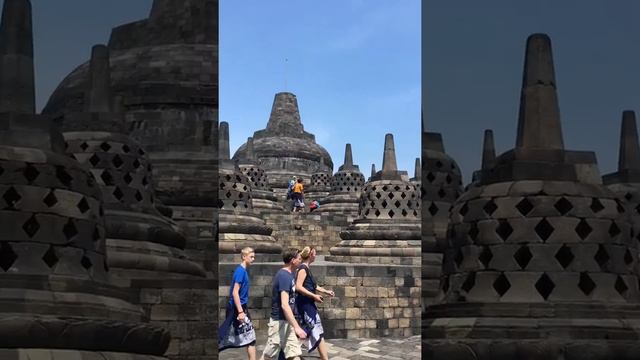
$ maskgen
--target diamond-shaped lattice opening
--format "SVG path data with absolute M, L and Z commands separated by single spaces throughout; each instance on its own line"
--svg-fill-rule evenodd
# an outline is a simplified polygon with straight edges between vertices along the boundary
M 459 213 L 460 215 L 465 216 L 468 211 L 468 203 L 464 202 L 466 203 L 460 208 Z
M 100 159 L 98 155 L 97 154 L 93 154 L 89 159 L 90 164 L 95 167 L 100 163 Z
M 439 209 L 433 201 L 428 209 L 429 213 L 433 216 L 435 216 Z
M 447 178 L 445 179 L 447 184 L 451 184 L 452 182 L 452 178 L 449 174 L 445 177 Z
M 30 164 L 24 169 L 23 173 L 24 177 L 31 183 L 32 182 L 38 177 L 40 173 L 35 167 Z
M 401 196 L 402 199 L 405 199 L 407 195 L 403 192 L 402 192 L 400 196 Z
M 479 229 L 477 225 L 477 223 L 473 222 L 470 227 L 468 234 L 473 241 L 475 241 L 476 240 L 479 233 Z
M 394 210 L 389 210 L 388 215 L 390 216 L 388 217 L 394 218 L 392 217 L 396 214 L 392 211 Z
M 138 159 L 135 159 L 132 164 L 135 169 L 138 169 L 141 165 L 141 164 Z
M 20 201 L 22 197 L 21 196 L 15 189 L 14 187 L 10 187 L 3 195 L 3 198 L 6 203 L 9 207 L 10 208 L 14 208 L 16 203 Z
M 436 165 L 437 168 L 442 168 L 443 164 L 442 162 L 438 160 L 435 165 Z
M 401 202 L 397 200 L 394 204 L 396 208 L 400 208 L 402 204 Z
M 598 265 L 602 268 L 607 264 L 610 259 L 610 257 L 604 246 L 600 243 L 598 250 L 595 255 L 594 258 Z
M 232 204 L 233 207 L 235 208 L 239 205 L 237 201 L 234 200 Z
M 387 207 L 388 203 L 387 204 L 386 200 L 383 200 L 381 204 L 382 207 L 385 208 Z
M 429 172 L 426 177 L 429 182 L 432 183 L 436 178 L 434 174 L 430 172 Z
M 103 151 L 107 152 L 111 149 L 111 145 L 107 142 L 103 142 L 100 146 L 100 147 Z
M 555 287 L 555 285 L 551 278 L 545 273 L 543 273 L 543 274 L 538 280 L 535 285 L 535 287 L 539 294 L 546 300 L 547 300 L 549 296 L 552 292 Z
M 611 237 L 615 237 L 621 233 L 621 231 L 620 229 L 615 222 L 613 220 L 608 230 L 608 232 Z
M 90 210 L 90 206 L 88 202 L 84 196 L 79 202 L 78 201 L 77 207 L 80 211 L 80 212 L 84 214 L 85 213 L 89 210 Z
M 562 215 L 564 215 L 571 211 L 573 208 L 573 206 L 570 201 L 568 201 L 565 197 L 561 197 L 554 205 L 555 209 Z
M 628 249 L 626 249 L 624 257 L 624 261 L 626 265 L 631 265 L 629 264 L 633 263 L 633 257 L 631 253 Z
M 622 277 L 618 275 L 614 286 L 616 290 L 620 295 L 625 296 L 628 289 L 628 287 Z
M 104 170 L 100 176 L 103 181 L 105 185 L 114 185 L 114 179 L 108 170 Z
M 509 281 L 505 275 L 501 274 L 493 283 L 493 287 L 496 292 L 501 296 L 502 296 L 510 289 L 511 285 Z
M 493 256 L 489 246 L 484 246 L 482 251 L 479 255 L 479 261 L 483 264 L 485 268 L 488 268 L 491 260 L 492 260 Z
M 580 279 L 578 285 L 578 286 L 585 295 L 589 296 L 595 288 L 596 286 L 595 282 L 590 277 L 587 272 L 582 272 L 580 275 Z
M 375 196 L 377 199 L 380 199 L 382 196 L 380 192 L 377 192 Z
M 43 200 L 44 203 L 49 207 L 51 207 L 57 204 L 58 200 L 54 193 L 55 191 L 56 190 L 51 190 Z
M 36 215 L 32 215 L 23 225 L 22 227 L 26 234 L 31 238 L 37 233 L 40 228 L 40 225 L 35 216 Z
M 375 217 L 379 217 L 381 213 L 380 212 L 380 211 L 376 209 L 375 213 L 373 213 L 377 216 Z
M 86 151 L 86 149 L 90 146 L 85 142 L 83 142 L 79 147 L 83 150 L 81 151 Z
M 483 209 L 487 215 L 491 216 L 497 209 L 498 208 L 493 199 L 490 199 L 483 207 Z
M 633 197 L 631 193 L 627 192 L 624 196 L 627 201 L 631 200 L 632 196 Z
M 69 219 L 69 221 L 65 224 L 63 228 L 63 232 L 67 240 L 70 240 L 78 234 L 78 230 L 73 222 L 73 220 Z
M 139 200 L 139 202 L 143 200 L 143 195 L 138 191 L 136 191 L 135 195 L 134 193 L 134 197 L 138 202 Z
M 119 187 L 116 187 L 114 191 L 112 193 L 116 199 L 121 200 L 123 199 L 124 195 L 124 194 L 120 189 Z
M 89 257 L 85 256 L 83 256 L 81 260 L 81 264 L 83 267 L 84 268 L 88 270 L 89 269 L 93 266 L 93 265 Z
M 615 199 L 617 206 L 617 211 L 620 213 L 624 213 L 625 211 L 624 207 L 618 199 Z
M 454 258 L 454 261 L 459 268 L 461 264 L 464 259 L 464 256 L 462 252 L 461 248 L 458 248 L 456 252 L 456 254 Z
M 533 256 L 532 255 L 529 248 L 526 246 L 522 246 L 514 253 L 513 257 L 521 268 L 525 269 L 528 264 Z
M 122 151 L 125 153 L 129 153 L 131 151 L 130 147 L 126 144 L 125 143 L 122 147 Z
M 4 172 L 4 169 L 0 166 L 0 174 L 1 176 Z
M 71 182 L 73 179 L 71 175 L 67 172 L 63 166 L 57 166 L 56 169 L 56 176 L 59 181 L 66 186 L 70 186 Z
M 112 164 L 117 168 L 121 167 L 124 163 L 124 162 L 120 157 L 119 155 L 115 155 L 112 160 Z
M 405 217 L 409 214 L 408 213 L 405 208 L 404 210 L 403 208 L 402 212 L 401 212 L 404 217 Z
M 392 192 L 388 194 L 389 199 L 393 199 L 394 197 L 394 196 L 393 192 Z M 352 185 L 353 187 L 353 184 Z
M 386 185 L 385 184 L 382 188 L 382 190 L 386 192 L 388 190 L 388 186 Z
M 17 254 L 13 250 L 9 243 L 0 242 L 0 266 L 4 271 L 8 271 L 11 267 L 17 258 Z
M 123 180 L 124 180 L 126 184 L 130 184 L 133 180 L 132 176 L 128 173 L 127 173 L 123 176 Z
M 543 218 L 536 226 L 534 229 L 537 235 L 544 241 L 546 241 L 551 235 L 554 231 L 555 230 L 551 224 L 545 219 L 547 218 Z
M 605 208 L 599 200 L 598 198 L 592 198 L 592 201 L 590 205 L 591 210 L 595 213 L 597 213 L 601 211 Z
M 53 246 L 50 246 L 46 253 L 43 255 L 42 260 L 46 263 L 49 268 L 53 268 L 57 263 L 59 259 L 57 255 Z
M 500 237 L 503 241 L 506 241 L 511 234 L 513 233 L 513 229 L 512 227 L 507 220 L 500 220 L 500 222 L 497 228 L 496 227 L 496 232 Z
M 469 273 L 466 279 L 462 285 L 461 288 L 466 292 L 468 292 L 474 287 L 476 278 L 476 273 L 474 272 L 470 273 Z
M 441 198 L 444 198 L 446 196 L 446 192 L 445 190 L 441 188 L 438 192 L 438 196 Z
M 576 226 L 575 230 L 578 235 L 582 240 L 586 239 L 588 235 L 592 232 L 592 228 L 587 222 L 585 219 L 581 219 L 581 220 L 577 226 Z
M 532 203 L 526 198 L 524 198 L 516 205 L 516 209 L 524 216 L 526 216 L 534 207 Z
M 555 257 L 559 264 L 565 269 L 569 266 L 574 259 L 575 257 L 571 250 L 571 248 L 563 244 L 563 246 L 556 252 Z

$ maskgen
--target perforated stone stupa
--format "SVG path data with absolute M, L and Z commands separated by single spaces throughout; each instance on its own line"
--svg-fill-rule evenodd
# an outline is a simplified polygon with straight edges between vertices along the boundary
M 304 130 L 299 111 L 297 99 L 294 94 L 286 92 L 276 93 L 268 123 L 266 128 L 255 132 L 253 136 L 254 144 L 254 154 L 267 174 L 269 181 L 268 185 L 283 197 L 286 191 L 288 181 L 294 176 L 302 176 L 305 180 L 305 184 L 309 184 L 313 173 L 326 171 L 333 172 L 333 163 L 329 154 L 324 148 L 315 142 L 315 136 Z M 246 156 L 246 144 L 242 144 L 233 156 L 234 160 L 240 159 Z
M 253 149 L 253 138 L 249 137 L 246 144 L 246 151 L 244 157 L 238 160 L 238 166 L 240 170 L 247 178 L 251 186 L 252 199 L 253 207 L 256 211 L 279 212 L 283 210 L 282 204 L 279 204 L 273 191 L 268 185 L 268 177 L 265 171 L 259 164 L 255 156 Z
M 527 39 L 516 148 L 497 157 L 493 172 L 483 172 L 481 186 L 463 194 L 453 206 L 444 269 L 446 278 L 443 284 L 444 298 L 442 303 L 427 308 L 424 329 L 423 357 L 431 359 L 632 359 L 640 357 L 638 318 L 638 279 L 636 275 L 637 256 L 636 243 L 630 239 L 631 227 L 624 208 L 613 192 L 600 185 L 600 178 L 592 175 L 596 164 L 594 153 L 564 151 L 550 40 L 545 34 L 534 34 Z
M 65 155 L 63 136 L 49 117 L 35 114 L 35 109 L 31 4 L 29 0 L 4 0 L 0 29 L 0 134 L 0 296 L 0 359 L 32 358 L 49 359 L 69 358 L 88 359 L 92 358 L 125 357 L 131 359 L 161 359 L 171 340 L 168 331 L 148 324 L 140 306 L 131 303 L 132 293 L 111 284 L 105 249 L 105 228 L 101 190 L 91 174 L 76 161 Z
M 235 161 L 229 158 L 229 127 L 227 122 L 221 122 L 219 131 L 220 137 L 220 156 L 219 164 L 220 168 L 219 181 L 220 201 L 221 205 L 219 215 L 219 256 L 220 262 L 236 262 L 241 249 L 248 246 L 253 248 L 262 261 L 281 261 L 282 248 L 271 235 L 272 229 L 253 211 L 252 190 L 250 181 L 240 170 Z
M 359 210 L 359 216 L 348 228 L 340 233 L 342 241 L 330 249 L 330 256 L 326 256 L 328 261 L 390 264 L 417 265 L 421 264 L 421 253 L 420 206 L 419 189 L 411 182 L 403 180 L 401 174 L 397 169 L 395 151 L 392 134 L 386 134 L 382 170 L 376 173 L 370 182 L 366 184 L 360 197 Z
M 640 244 L 640 149 L 638 138 L 635 111 L 623 111 L 621 128 L 618 167 L 618 171 L 603 176 L 603 182 L 609 189 L 613 191 L 624 204 L 627 213 L 631 218 L 633 229 L 633 241 Z
M 351 144 L 346 144 L 345 149 L 344 163 L 332 177 L 330 182 L 331 188 L 330 194 L 324 200 L 320 209 L 323 212 L 338 212 L 342 214 L 355 216 L 358 212 L 360 199 L 360 195 L 363 189 L 365 182 L 364 176 L 360 171 L 358 165 L 354 165 L 352 153 Z

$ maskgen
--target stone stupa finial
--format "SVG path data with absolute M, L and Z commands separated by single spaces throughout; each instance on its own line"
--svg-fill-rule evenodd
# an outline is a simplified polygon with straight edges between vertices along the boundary
M 246 155 L 246 159 L 249 160 L 255 160 L 254 148 L 253 137 L 248 137 L 247 140 Z
M 219 156 L 220 160 L 230 160 L 229 137 L 229 127 L 228 122 L 220 122 L 219 129 Z
M 371 167 L 371 177 L 373 177 L 375 175 L 376 171 L 375 164 L 372 164 Z
M 393 135 L 389 133 L 385 135 L 385 141 L 383 159 L 382 172 L 397 172 L 397 167 L 395 149 Z
M 344 165 L 345 166 L 353 166 L 353 161 L 351 144 L 349 143 L 347 143 L 345 148 Z
M 282 135 L 296 136 L 304 131 L 300 116 L 296 95 L 286 92 L 276 93 L 266 130 L 270 132 Z
M 623 112 L 620 138 L 620 142 L 618 166 L 618 171 L 629 170 L 640 170 L 640 149 L 637 130 L 635 111 L 627 110 Z
M 560 119 L 560 115 L 556 89 L 556 85 L 550 37 L 545 34 L 533 34 L 528 37 L 527 41 L 521 94 L 516 148 L 553 149 L 564 149 Z
M 424 147 L 429 150 L 436 151 L 443 153 L 445 153 L 444 144 L 443 145 L 442 135 L 439 133 L 430 132 L 426 132 L 424 137 L 427 144 L 423 144 Z
M 92 48 L 91 58 L 89 68 L 88 85 L 88 90 L 85 94 L 84 110 L 87 112 L 110 112 L 112 109 L 112 100 L 110 82 L 111 84 L 110 76 L 109 53 L 107 46 L 103 45 L 94 45 Z
M 415 160 L 414 177 L 414 179 L 420 179 L 421 177 L 421 160 L 418 156 Z
M 5 0 L 3 6 L 0 27 L 0 112 L 9 112 L 35 114 L 35 92 L 32 25 L 31 12 L 31 4 L 29 0 Z
M 484 137 L 482 155 L 482 170 L 485 170 L 491 168 L 495 162 L 496 158 L 496 154 L 495 150 L 494 139 L 492 130 L 488 129 L 484 131 Z

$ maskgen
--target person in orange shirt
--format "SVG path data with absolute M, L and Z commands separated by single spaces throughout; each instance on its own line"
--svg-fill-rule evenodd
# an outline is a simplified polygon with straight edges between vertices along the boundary
M 304 191 L 303 180 L 302 178 L 298 178 L 296 183 L 294 184 L 293 189 L 293 195 L 294 205 L 293 212 L 301 211 L 304 207 Z

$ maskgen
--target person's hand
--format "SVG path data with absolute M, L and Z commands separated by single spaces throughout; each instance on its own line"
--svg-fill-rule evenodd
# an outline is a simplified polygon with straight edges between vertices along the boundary
M 316 302 L 323 303 L 323 298 L 322 296 L 318 294 L 314 294 L 314 299 Z
M 330 290 L 327 290 L 326 293 L 331 297 L 335 297 L 335 292 Z
M 307 336 L 306 332 L 301 328 L 299 326 L 294 329 L 294 330 L 296 334 L 299 339 L 305 339 Z
M 241 322 L 244 322 L 246 317 L 246 314 L 243 312 L 238 315 L 237 320 Z

